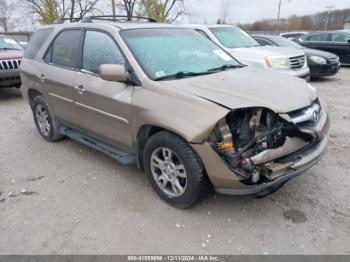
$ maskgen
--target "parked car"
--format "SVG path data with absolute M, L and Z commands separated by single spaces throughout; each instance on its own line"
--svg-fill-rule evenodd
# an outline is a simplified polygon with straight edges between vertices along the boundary
M 313 33 L 303 37 L 294 40 L 301 45 L 309 48 L 321 50 L 333 53 L 339 56 L 341 64 L 346 65 L 350 65 L 350 31 L 342 30 L 344 31 L 328 31 Z
M 310 73 L 304 52 L 294 49 L 266 46 L 262 46 L 246 33 L 237 27 L 228 25 L 196 25 L 185 25 L 186 27 L 195 29 L 196 30 L 204 35 L 226 50 L 241 62 L 245 64 L 263 69 L 269 69 L 294 76 L 309 80 Z
M 281 33 L 279 36 L 289 39 L 293 40 L 297 38 L 299 38 L 308 34 L 310 33 L 305 31 L 304 31 L 301 31 L 297 32 L 293 32 Z
M 265 195 L 275 191 L 291 179 L 303 173 L 318 162 L 326 152 L 329 121 L 326 106 L 318 96 L 315 89 L 303 80 L 271 71 L 262 71 L 242 65 L 223 49 L 196 31 L 176 25 L 152 23 L 114 23 L 117 19 L 113 17 L 107 24 L 107 17 L 93 17 L 80 23 L 50 25 L 37 31 L 26 50 L 21 67 L 22 85 L 21 92 L 33 111 L 34 120 L 39 132 L 44 139 L 51 142 L 67 136 L 108 155 L 125 164 L 137 164 L 146 174 L 152 186 L 162 199 L 174 206 L 184 208 L 193 205 L 207 189 L 213 186 L 217 192 L 236 195 L 253 194 Z
M 5 35 L 0 35 L 0 88 L 9 87 L 15 87 L 19 88 L 21 84 L 19 69 L 21 61 L 23 54 L 23 50 L 22 46 L 17 43 L 14 39 L 9 36 Z
M 310 71 L 311 78 L 321 77 L 334 75 L 339 71 L 340 65 L 339 57 L 334 54 L 328 52 L 312 49 L 306 48 L 296 43 L 291 40 L 278 36 L 268 35 L 256 35 L 252 37 L 257 41 L 257 42 L 263 46 L 277 46 L 290 48 L 294 48 L 303 51 L 306 55 L 308 64 Z

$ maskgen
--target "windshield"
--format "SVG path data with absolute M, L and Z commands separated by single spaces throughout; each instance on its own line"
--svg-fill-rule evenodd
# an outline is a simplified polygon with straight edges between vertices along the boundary
M 271 36 L 267 39 L 271 39 L 276 45 L 280 47 L 284 47 L 298 49 L 302 49 L 305 48 L 291 40 L 287 39 L 283 37 L 275 36 Z
M 162 28 L 132 29 L 123 31 L 120 33 L 133 54 L 143 69 L 150 79 L 155 80 L 165 79 L 168 76 L 173 76 L 176 78 L 192 76 L 202 74 L 214 73 L 216 69 L 220 68 L 223 70 L 230 68 L 242 66 L 235 59 L 207 38 L 194 30 L 190 29 Z
M 0 36 L 0 50 L 21 50 L 23 49 L 21 45 L 19 44 L 13 39 L 7 36 Z
M 222 45 L 228 48 L 236 48 L 253 47 L 260 46 L 259 43 L 246 33 L 238 28 L 230 27 L 218 27 L 216 28 L 210 28 L 210 30 L 216 37 Z

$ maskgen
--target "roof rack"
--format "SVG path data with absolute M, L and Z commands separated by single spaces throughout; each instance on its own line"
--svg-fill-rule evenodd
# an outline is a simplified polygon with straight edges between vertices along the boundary
M 144 20 L 152 23 L 156 23 L 159 22 L 155 19 L 147 17 L 137 16 L 132 16 L 130 21 L 129 16 L 117 15 L 102 15 L 100 16 L 78 17 L 70 18 L 61 18 L 55 21 L 54 24 L 62 24 L 67 21 L 73 22 L 92 23 L 94 19 L 95 20 L 106 21 L 121 22 L 125 22 L 134 21 L 139 22 L 140 20 Z
M 60 18 L 54 21 L 53 24 L 62 24 L 67 21 L 74 22 L 79 22 L 83 20 L 84 19 L 86 18 L 76 17 L 72 17 L 74 18 Z
M 158 22 L 156 19 L 147 17 L 139 16 L 131 16 L 131 20 L 130 21 L 128 16 L 120 15 L 102 15 L 100 16 L 92 16 L 88 17 L 89 19 L 94 20 L 103 20 L 121 22 L 135 21 L 144 20 L 152 23 L 156 23 Z

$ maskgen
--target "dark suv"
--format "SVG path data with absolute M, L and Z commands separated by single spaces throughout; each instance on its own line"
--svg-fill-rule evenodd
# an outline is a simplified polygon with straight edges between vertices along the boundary
M 20 64 L 23 56 L 23 47 L 16 41 L 12 38 L 6 35 L 0 35 L 0 88 L 5 87 L 15 87 L 19 88 L 21 84 L 20 76 L 19 71 Z

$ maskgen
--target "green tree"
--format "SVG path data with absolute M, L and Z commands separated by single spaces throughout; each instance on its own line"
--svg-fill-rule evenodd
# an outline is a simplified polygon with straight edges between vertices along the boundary
M 183 0 L 140 0 L 139 7 L 139 15 L 140 15 L 153 18 L 159 21 L 160 22 L 172 22 L 178 18 L 181 14 L 184 14 L 184 11 Z

